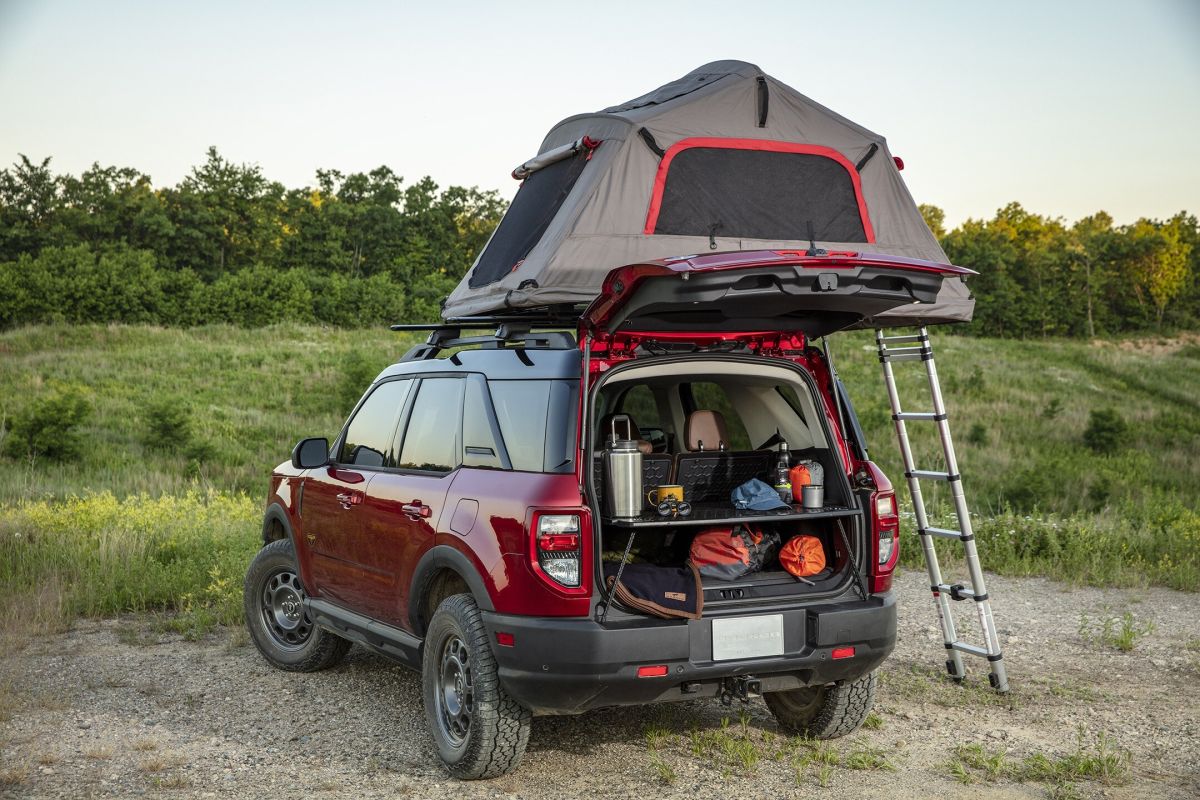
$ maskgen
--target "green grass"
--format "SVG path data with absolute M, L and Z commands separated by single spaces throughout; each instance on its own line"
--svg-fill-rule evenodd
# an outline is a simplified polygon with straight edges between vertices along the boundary
M 952 759 L 945 765 L 949 775 L 964 784 L 989 783 L 1005 780 L 1022 783 L 1033 782 L 1050 784 L 1057 796 L 1071 796 L 1073 785 L 1080 781 L 1090 781 L 1105 785 L 1117 785 L 1127 783 L 1130 778 L 1130 755 L 1103 732 L 1096 735 L 1093 741 L 1089 741 L 1081 728 L 1077 735 L 1074 749 L 1064 755 L 1036 752 L 1017 759 L 1005 749 L 988 747 L 980 743 L 961 744 L 954 749 Z
M 263 496 L 270 468 L 287 458 L 294 443 L 305 436 L 335 436 L 357 396 L 349 399 L 341 386 L 344 370 L 375 373 L 399 358 L 413 340 L 384 330 L 353 331 L 284 325 L 254 331 L 221 326 L 180 330 L 145 326 L 33 326 L 0 333 L 0 419 L 10 419 L 29 403 L 59 386 L 79 389 L 95 409 L 80 431 L 83 442 L 81 457 L 62 463 L 0 458 L 0 503 L 107 490 L 117 495 L 179 493 L 195 485 Z M 150 434 L 163 403 L 176 403 L 188 410 L 191 448 L 156 447 Z
M 119 500 L 107 492 L 55 502 L 39 500 L 0 507 L 0 592 L 5 598 L 4 611 L 0 613 L 0 629 L 11 633 L 28 632 L 37 627 L 55 628 L 78 616 L 106 616 L 131 611 L 164 610 L 179 612 L 171 618 L 171 629 L 199 634 L 217 624 L 232 624 L 241 620 L 241 582 L 247 565 L 258 544 L 260 505 L 241 494 L 191 491 L 181 495 L 146 496 L 135 495 Z
M 1080 583 L 1126 586 L 1157 584 L 1194 592 L 1200 585 L 1200 461 L 1194 455 L 1200 447 L 1200 356 L 1195 347 L 1178 348 L 1173 342 L 1093 343 L 1058 340 L 1018 341 L 951 336 L 933 331 L 935 357 L 980 550 L 987 568 L 1011 575 L 1049 575 Z M 872 334 L 858 331 L 832 340 L 836 365 L 853 398 L 874 459 L 895 482 L 904 509 L 909 505 Z M 1084 443 L 1084 433 L 1094 410 L 1114 408 L 1129 427 L 1120 447 L 1112 454 L 1098 454 Z M 895 364 L 903 407 L 911 411 L 931 410 L 928 386 L 920 361 Z M 933 423 L 908 422 L 918 468 L 937 469 L 944 466 Z M 946 486 L 927 482 L 922 486 L 936 526 L 955 527 Z M 915 535 L 902 548 L 903 563 L 915 567 L 924 565 Z M 941 539 L 936 543 L 943 558 L 953 558 L 961 548 Z M 907 533 L 916 532 L 910 513 L 902 522 Z

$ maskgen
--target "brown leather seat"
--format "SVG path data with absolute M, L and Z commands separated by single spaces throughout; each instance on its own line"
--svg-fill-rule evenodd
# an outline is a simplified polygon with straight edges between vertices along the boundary
M 685 445 L 688 452 L 724 450 L 728 448 L 729 437 L 725 420 L 720 412 L 709 410 L 696 410 L 689 415 L 685 427 Z
M 644 455 L 653 453 L 653 445 L 647 440 L 643 439 L 640 431 L 632 417 L 622 414 L 607 414 L 600 418 L 597 430 L 597 442 L 602 443 L 607 441 L 613 429 L 613 421 L 615 417 L 622 416 L 628 418 L 628 428 L 625 427 L 625 419 L 617 420 L 616 432 L 618 436 L 636 441 L 639 449 Z

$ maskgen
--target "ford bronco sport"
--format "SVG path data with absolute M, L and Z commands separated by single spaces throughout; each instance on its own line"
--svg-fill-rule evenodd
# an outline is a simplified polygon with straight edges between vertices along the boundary
M 841 736 L 859 727 L 872 706 L 876 669 L 895 647 L 896 609 L 890 581 L 898 554 L 898 510 L 889 480 L 868 460 L 861 431 L 827 355 L 811 343 L 899 305 L 933 300 L 944 277 L 970 271 L 944 265 L 869 254 L 764 250 L 669 259 L 613 270 L 594 303 L 571 314 L 573 332 L 563 331 L 563 316 L 462 319 L 446 323 L 373 381 L 331 447 L 325 439 L 304 439 L 272 475 L 260 550 L 245 576 L 245 612 L 251 637 L 267 661 L 284 670 L 315 671 L 336 664 L 353 642 L 421 671 L 427 725 L 442 761 L 455 777 L 482 778 L 504 774 L 520 763 L 534 715 L 575 714 L 602 707 L 711 698 L 747 700 L 761 695 L 783 728 L 820 738 Z M 700 619 L 656 619 L 615 601 L 602 575 L 606 558 L 681 566 L 699 530 L 748 521 L 786 536 L 802 530 L 820 538 L 828 566 L 802 582 L 774 563 L 734 581 L 703 578 Z M 692 514 L 665 518 L 648 506 L 637 519 L 606 519 L 600 454 L 613 415 L 620 415 L 643 455 L 643 485 L 682 484 Z M 823 507 L 739 512 L 729 502 L 729 489 L 750 476 L 771 480 L 781 441 L 791 457 L 821 464 L 825 486 Z M 462 330 L 486 326 L 495 333 L 463 338 Z

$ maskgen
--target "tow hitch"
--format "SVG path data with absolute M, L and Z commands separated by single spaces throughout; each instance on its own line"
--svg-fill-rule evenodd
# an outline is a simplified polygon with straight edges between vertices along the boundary
M 728 677 L 723 680 L 719 697 L 721 703 L 726 706 L 731 706 L 734 699 L 738 699 L 743 703 L 747 703 L 754 698 L 761 697 L 761 680 L 749 675 Z

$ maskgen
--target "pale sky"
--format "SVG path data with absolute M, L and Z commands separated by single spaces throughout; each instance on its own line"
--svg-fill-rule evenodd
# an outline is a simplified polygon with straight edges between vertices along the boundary
M 259 163 L 268 177 L 290 186 L 309 185 L 318 166 L 356 172 L 386 164 L 410 181 L 429 174 L 441 185 L 458 184 L 516 192 L 509 170 L 535 153 L 545 133 L 559 119 L 633 98 L 710 60 L 742 59 L 887 138 L 916 200 L 943 206 L 950 222 L 984 216 L 1015 199 L 1031 210 L 1072 220 L 1104 208 L 1120 222 L 1200 209 L 1200 0 L 1147 0 L 1143 2 L 752 2 L 443 2 L 172 2 L 0 0 L 0 164 L 11 164 L 21 152 L 75 174 L 94 162 L 139 168 L 160 184 L 177 183 L 213 144 L 232 161 Z

